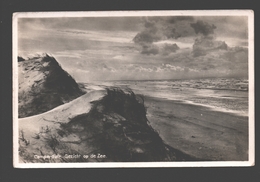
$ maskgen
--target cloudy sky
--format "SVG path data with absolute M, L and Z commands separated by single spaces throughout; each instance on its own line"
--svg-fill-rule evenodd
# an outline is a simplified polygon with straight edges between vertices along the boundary
M 66 17 L 60 18 L 18 18 L 18 54 L 26 58 L 31 55 L 44 52 L 54 56 L 64 69 L 68 72 L 78 81 L 104 80 L 163 79 L 184 79 L 200 77 L 246 77 L 248 73 L 248 21 L 246 16 L 180 16 L 154 17 L 151 16 L 147 17 L 93 17 L 71 18 Z

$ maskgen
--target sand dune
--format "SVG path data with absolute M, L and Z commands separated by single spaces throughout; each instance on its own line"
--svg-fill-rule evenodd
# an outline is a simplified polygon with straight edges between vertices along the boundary
M 77 162 L 102 162 L 145 161 L 171 161 L 198 160 L 165 144 L 160 137 L 148 123 L 147 121 L 145 108 L 142 102 L 135 96 L 133 92 L 125 92 L 116 88 L 111 90 L 99 90 L 90 92 L 70 102 L 44 113 L 30 117 L 19 119 L 19 152 L 20 162 Z M 92 154 L 98 156 L 103 156 L 103 158 L 83 158 Z M 66 155 L 77 156 L 82 156 L 78 158 L 67 158 Z M 45 156 L 60 156 L 57 158 L 44 158 Z
M 89 84 L 83 84 L 79 86 L 71 76 L 61 68 L 57 61 L 52 57 L 46 55 L 42 57 L 37 57 L 27 60 L 20 60 L 19 65 L 19 116 L 25 117 L 18 119 L 19 140 L 19 152 L 20 162 L 87 162 L 162 161 L 199 161 L 204 160 L 209 161 L 213 160 L 220 161 L 243 161 L 248 160 L 248 117 L 241 116 L 225 112 L 215 111 L 199 104 L 191 104 L 150 97 L 136 96 L 132 90 L 121 85 L 120 88 L 115 87 Z M 38 156 L 62 155 L 63 157 L 53 158 L 34 158 Z M 104 156 L 102 158 L 83 158 L 92 154 Z M 81 156 L 80 158 L 66 158 L 66 155 Z M 143 91 L 147 92 L 146 86 Z
M 35 133 L 39 132 L 40 127 L 47 127 L 45 126 L 53 127 L 57 128 L 58 127 L 60 123 L 65 123 L 69 122 L 70 118 L 72 118 L 78 115 L 89 112 L 91 108 L 91 102 L 94 101 L 98 100 L 104 96 L 106 92 L 105 90 L 101 90 L 99 91 L 93 91 L 82 96 L 68 103 L 64 104 L 44 113 L 24 118 L 19 119 L 19 129 L 22 130 L 26 131 L 25 135 L 27 136 L 25 137 L 31 137 L 35 135 Z
M 18 66 L 19 86 L 18 95 L 19 105 L 18 103 L 19 111 L 19 118 L 31 116 L 45 112 L 65 103 L 70 101 L 84 94 L 84 93 L 79 87 L 75 80 L 64 70 L 62 68 L 56 60 L 56 59 L 46 54 L 32 57 L 25 60 L 24 59 L 18 62 Z

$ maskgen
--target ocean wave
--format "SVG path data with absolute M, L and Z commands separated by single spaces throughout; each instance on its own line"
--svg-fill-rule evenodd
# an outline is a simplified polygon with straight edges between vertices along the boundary
M 152 97 L 160 98 L 170 100 L 178 101 L 187 103 L 192 104 L 204 106 L 214 110 L 224 112 L 228 112 L 240 115 L 248 115 L 248 79 L 220 78 L 211 79 L 184 80 L 146 80 L 139 81 L 135 80 L 125 81 L 113 81 L 98 83 L 97 86 L 103 85 L 107 86 L 111 86 L 126 87 L 131 88 L 136 94 L 140 94 Z

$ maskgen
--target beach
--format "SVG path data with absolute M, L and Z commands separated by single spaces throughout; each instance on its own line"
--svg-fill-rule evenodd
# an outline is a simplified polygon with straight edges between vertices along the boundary
M 147 118 L 153 128 L 157 131 L 164 142 L 173 148 L 178 150 L 200 160 L 211 161 L 244 161 L 248 160 L 249 123 L 248 114 L 248 79 L 220 78 L 210 78 L 212 79 L 176 80 L 130 81 L 125 81 L 103 82 L 94 84 L 96 89 L 97 85 L 101 89 L 102 85 L 119 87 L 120 88 L 130 88 L 139 96 L 144 97 L 144 103 L 147 110 Z M 92 89 L 93 85 L 86 85 L 86 87 Z
M 82 83 L 81 88 L 87 93 L 80 97 L 43 113 L 19 119 L 19 129 L 23 146 L 21 148 L 23 160 L 36 161 L 30 158 L 30 153 L 47 154 L 66 153 L 67 148 L 72 149 L 81 154 L 97 151 L 108 156 L 104 161 L 185 161 L 247 161 L 249 145 L 248 96 L 247 90 L 240 86 L 244 84 L 245 80 L 225 79 L 202 79 L 200 80 L 189 80 L 177 81 L 173 80 L 157 81 L 123 81 L 95 83 Z M 127 150 L 138 154 L 127 155 L 126 151 L 122 152 L 118 151 L 118 147 Z M 52 146 L 53 141 L 57 143 L 54 150 Z M 90 136 L 96 140 L 86 139 Z M 48 144 L 51 148 L 46 147 L 46 140 Z M 137 108 L 138 104 L 143 107 Z M 106 100 L 106 95 L 110 99 Z M 109 146 L 104 145 L 109 142 Z M 98 140 L 101 136 L 102 140 Z
M 145 105 L 147 109 L 147 117 L 151 125 L 159 134 L 166 144 L 191 156 L 209 161 L 244 161 L 248 160 L 248 117 L 226 112 L 215 111 L 203 106 L 191 104 L 170 100 L 145 96 Z

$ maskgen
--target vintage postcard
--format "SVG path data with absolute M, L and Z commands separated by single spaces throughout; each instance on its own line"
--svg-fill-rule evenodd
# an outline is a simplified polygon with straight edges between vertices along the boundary
M 15 168 L 76 168 L 155 167 L 186 167 L 251 166 L 255 164 L 254 103 L 254 14 L 252 10 L 197 10 L 195 11 L 124 11 L 90 12 L 22 12 L 13 14 L 13 161 Z

